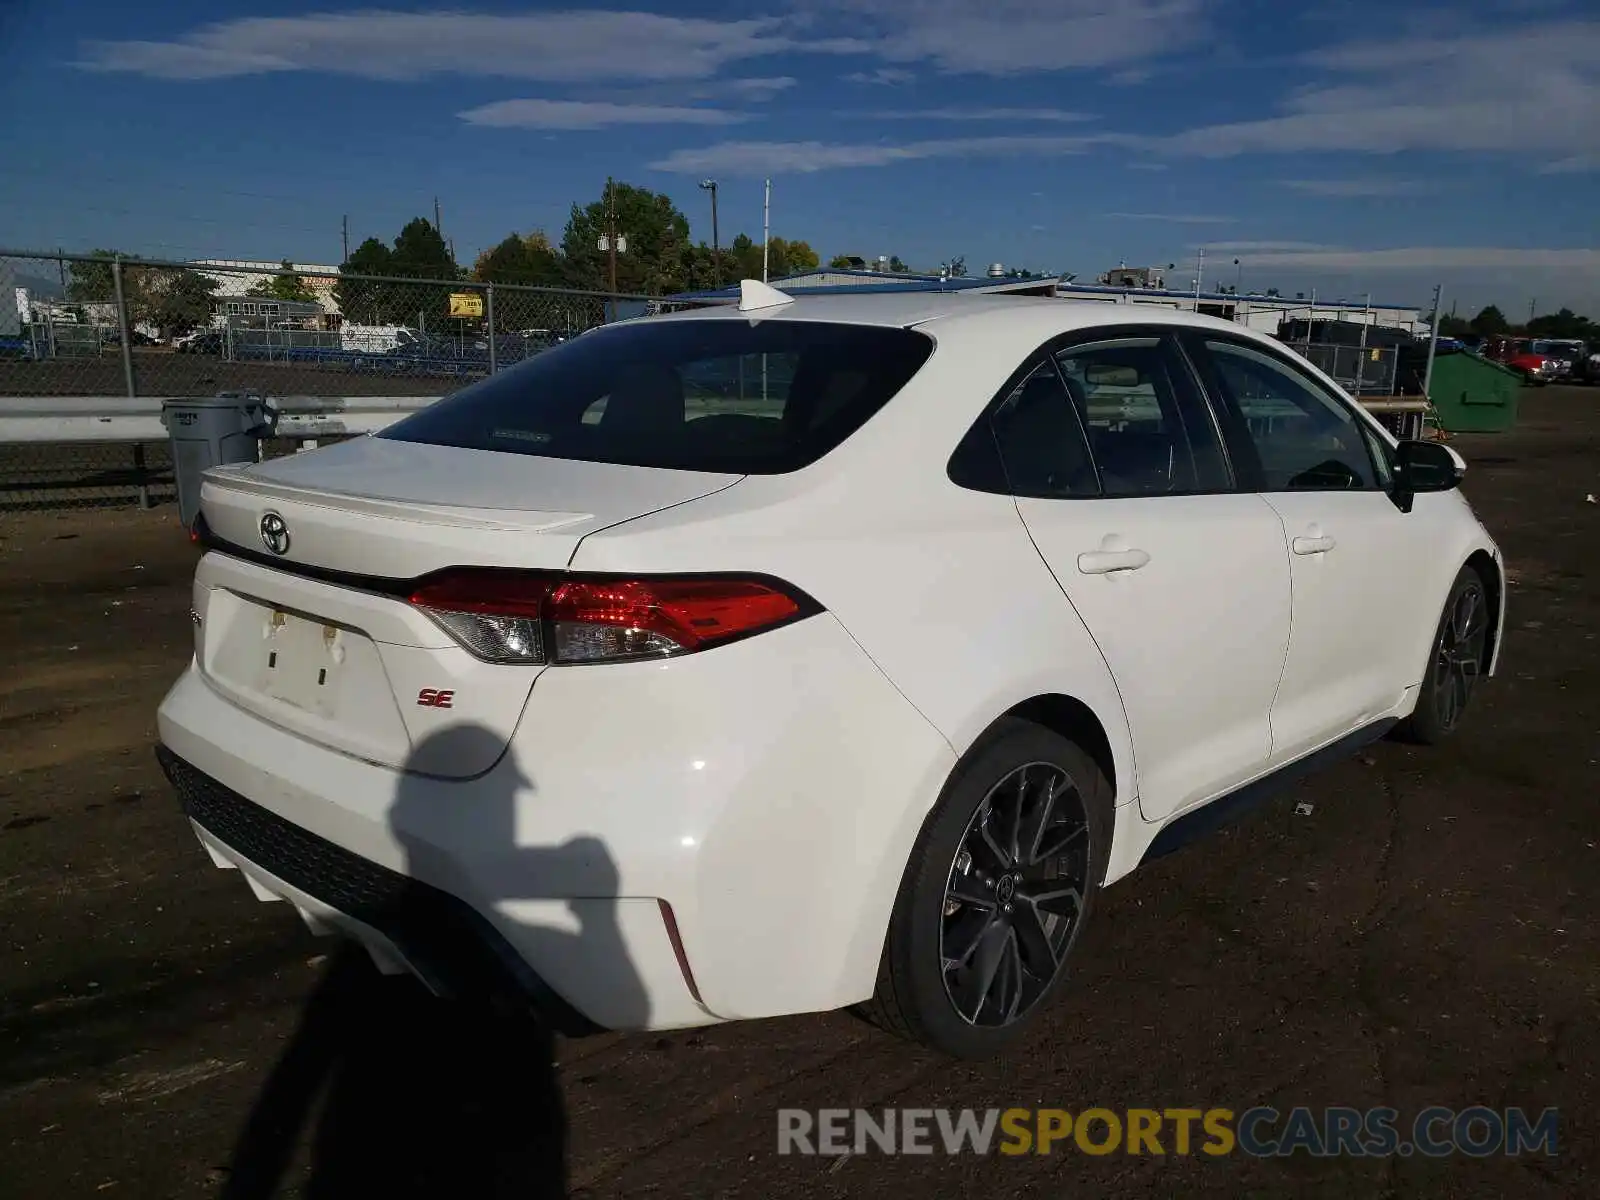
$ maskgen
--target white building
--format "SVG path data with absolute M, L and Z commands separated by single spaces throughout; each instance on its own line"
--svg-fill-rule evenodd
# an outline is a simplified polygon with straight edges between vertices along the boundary
M 214 282 L 216 296 L 220 299 L 244 296 L 267 275 L 260 273 L 284 270 L 283 263 L 274 261 L 205 259 L 190 261 L 187 265 Z M 339 276 L 339 267 L 324 264 L 290 263 L 290 269 L 299 274 L 306 287 L 326 313 L 339 314 L 340 310 L 333 290 Z
M 1098 285 L 1063 284 L 1055 292 L 1060 298 L 1191 311 L 1222 317 L 1275 336 L 1284 321 L 1342 321 L 1404 330 L 1416 336 L 1427 336 L 1431 328 L 1420 306 L 1346 300 L 1317 300 L 1260 295 L 1127 288 Z

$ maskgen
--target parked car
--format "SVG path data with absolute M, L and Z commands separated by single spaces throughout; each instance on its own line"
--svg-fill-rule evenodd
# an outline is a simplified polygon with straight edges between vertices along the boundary
M 1547 355 L 1533 349 L 1533 339 L 1500 337 L 1491 340 L 1486 355 L 1524 376 L 1525 382 L 1534 386 L 1544 386 L 1560 375 L 1559 363 Z
M 1578 360 L 1575 372 L 1575 381 L 1590 385 L 1600 384 L 1600 346 L 1588 344 Z
M 174 348 L 179 353 L 214 355 L 222 355 L 226 347 L 226 334 L 223 330 L 209 329 L 202 329 L 174 340 Z
M 1542 354 L 1549 360 L 1551 377 L 1559 382 L 1572 377 L 1585 352 L 1584 342 L 1577 339 L 1562 339 L 1538 338 L 1529 340 L 1528 349 L 1531 353 Z
M 373 436 L 206 474 L 195 528 L 194 659 L 158 708 L 159 755 L 201 842 L 217 866 L 238 868 L 261 899 L 286 899 L 314 930 L 355 938 L 385 970 L 413 972 L 439 993 L 505 996 L 563 1031 L 671 1029 L 846 1007 L 946 1055 L 987 1056 L 1018 1040 L 1065 981 L 1100 892 L 1240 805 L 1390 733 L 1432 745 L 1452 737 L 1499 656 L 1506 590 L 1502 555 L 1458 489 L 1465 464 L 1446 444 L 1396 439 L 1291 348 L 1236 324 L 1194 314 L 1009 297 L 886 294 L 792 299 L 750 280 L 739 305 L 636 319 L 593 330 L 442 399 Z M 744 379 L 740 411 L 705 411 L 687 378 Z

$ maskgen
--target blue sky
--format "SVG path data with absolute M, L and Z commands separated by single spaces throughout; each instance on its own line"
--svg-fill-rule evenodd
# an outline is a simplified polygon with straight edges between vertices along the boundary
M 1206 281 L 1260 286 L 1423 303 L 1442 281 L 1447 305 L 1574 306 L 1600 318 L 1600 20 L 1593 0 L 1485 0 L 1447 5 L 1272 3 L 1262 0 L 619 0 L 614 6 L 450 2 L 434 7 L 166 0 L 162 5 L 18 0 L 0 13 L 0 95 L 7 103 L 0 242 L 16 247 L 114 248 L 153 255 L 339 261 L 340 217 L 349 214 L 351 245 L 442 206 L 444 229 L 464 261 L 510 231 L 541 227 L 558 238 L 571 202 L 597 198 L 607 175 L 669 193 L 709 241 L 709 204 L 697 181 L 718 178 L 722 238 L 760 233 L 763 177 L 773 178 L 773 234 L 808 240 L 820 253 L 895 254 L 918 266 L 962 255 L 973 270 L 994 261 L 1091 277 L 1117 264 L 1178 264 L 1170 279 L 1191 282 L 1198 246 L 1206 244 Z

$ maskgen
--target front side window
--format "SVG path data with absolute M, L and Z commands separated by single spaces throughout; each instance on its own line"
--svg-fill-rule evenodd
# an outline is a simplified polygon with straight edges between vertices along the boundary
M 1359 489 L 1376 489 L 1378 480 L 1366 439 L 1357 416 L 1300 372 L 1268 355 L 1231 342 L 1207 340 L 1205 344 L 1227 402 L 1246 429 L 1260 462 L 1265 491 Z
M 686 470 L 765 474 L 797 470 L 838 446 L 903 389 L 931 355 L 934 343 L 924 334 L 907 329 L 815 321 L 709 319 L 636 322 L 598 328 L 554 347 L 448 397 L 389 427 L 380 436 L 406 441 L 585 461 Z

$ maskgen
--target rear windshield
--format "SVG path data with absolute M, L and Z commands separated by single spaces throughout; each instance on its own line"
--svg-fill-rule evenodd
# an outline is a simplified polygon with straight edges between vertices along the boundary
M 929 357 L 934 345 L 927 335 L 899 328 L 785 320 L 712 320 L 634 321 L 593 330 L 454 394 L 393 425 L 378 436 L 404 441 L 569 459 L 684 470 L 771 474 L 800 469 L 838 446 L 897 394 Z

